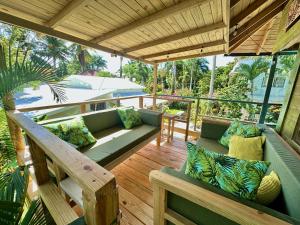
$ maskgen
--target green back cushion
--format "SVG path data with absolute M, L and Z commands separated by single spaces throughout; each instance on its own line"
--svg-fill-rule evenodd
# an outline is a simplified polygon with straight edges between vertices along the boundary
M 74 145 L 78 148 L 80 148 L 96 142 L 96 140 L 90 132 L 86 126 L 84 122 L 82 117 L 76 117 L 74 118 L 69 120 L 53 123 L 42 125 L 46 128 L 51 132 L 63 140 L 73 145 Z
M 85 114 L 83 116 L 84 121 L 91 133 L 95 133 L 110 128 L 117 126 L 121 126 L 123 124 L 122 123 L 116 109 L 111 109 L 107 110 L 103 110 L 96 112 Z
M 121 109 L 117 109 L 117 111 L 120 117 L 123 124 L 126 129 L 130 129 L 134 127 L 142 124 L 142 120 L 139 112 L 134 110 L 133 108 L 119 108 Z
M 185 173 L 193 178 L 201 180 L 224 190 L 234 195 L 244 199 L 255 200 L 258 187 L 267 170 L 270 163 L 262 161 L 253 161 L 241 160 L 218 153 L 206 150 L 202 147 L 188 142 L 187 147 L 188 152 L 187 159 L 186 169 Z
M 262 132 L 260 128 L 254 124 L 244 124 L 238 121 L 233 121 L 229 127 L 225 132 L 221 138 L 219 143 L 228 148 L 230 139 L 233 135 L 236 135 L 241 136 L 246 138 L 260 136 Z

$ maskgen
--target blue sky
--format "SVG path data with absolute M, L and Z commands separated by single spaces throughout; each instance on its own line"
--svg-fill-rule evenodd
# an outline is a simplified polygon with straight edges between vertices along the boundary
M 98 54 L 101 55 L 107 62 L 107 70 L 113 73 L 117 72 L 120 66 L 120 61 L 119 57 L 111 57 L 111 54 L 100 51 L 95 51 L 97 55 Z M 225 65 L 230 62 L 233 61 L 234 57 L 225 57 L 222 55 L 218 55 L 216 64 L 217 66 L 221 66 Z M 204 57 L 208 60 L 210 69 L 212 66 L 212 56 L 208 57 Z M 124 58 L 123 61 L 123 65 L 129 61 L 127 58 Z

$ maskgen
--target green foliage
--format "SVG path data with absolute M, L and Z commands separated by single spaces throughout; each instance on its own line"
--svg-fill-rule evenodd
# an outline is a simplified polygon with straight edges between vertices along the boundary
M 113 77 L 113 74 L 108 71 L 98 71 L 97 74 L 97 76 L 102 77 Z
M 132 60 L 128 62 L 130 63 L 124 65 L 123 68 L 123 74 L 127 77 L 132 81 L 134 80 L 138 83 L 144 85 L 147 83 L 148 79 L 152 76 L 153 72 L 152 71 L 152 67 L 144 63 L 139 61 Z M 148 90 L 151 91 L 151 89 L 152 88 L 148 87 Z

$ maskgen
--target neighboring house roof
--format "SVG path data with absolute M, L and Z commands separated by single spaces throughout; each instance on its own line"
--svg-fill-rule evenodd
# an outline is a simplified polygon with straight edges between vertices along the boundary
M 144 89 L 144 87 L 140 85 L 130 81 L 128 79 L 116 78 L 100 77 L 94 76 L 76 75 L 72 75 L 68 77 L 67 77 L 65 81 L 65 82 L 69 87 L 78 88 L 90 89 L 99 90 L 132 90 L 130 89 L 136 90 L 140 90 Z

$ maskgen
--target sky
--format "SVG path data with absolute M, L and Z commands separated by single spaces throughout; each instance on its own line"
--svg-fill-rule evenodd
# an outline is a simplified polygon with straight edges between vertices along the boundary
M 95 51 L 95 53 L 102 56 L 107 62 L 107 70 L 112 73 L 114 73 L 118 71 L 120 66 L 120 60 L 119 56 L 115 57 L 111 57 L 111 55 L 112 54 L 101 51 Z M 234 57 L 225 57 L 222 55 L 218 55 L 217 57 L 216 64 L 217 68 L 219 66 L 223 66 L 230 62 L 234 60 Z M 208 60 L 210 70 L 212 67 L 212 56 L 208 56 L 210 57 L 204 57 Z M 127 62 L 128 64 L 129 59 L 125 58 L 123 60 L 123 64 L 124 66 Z

